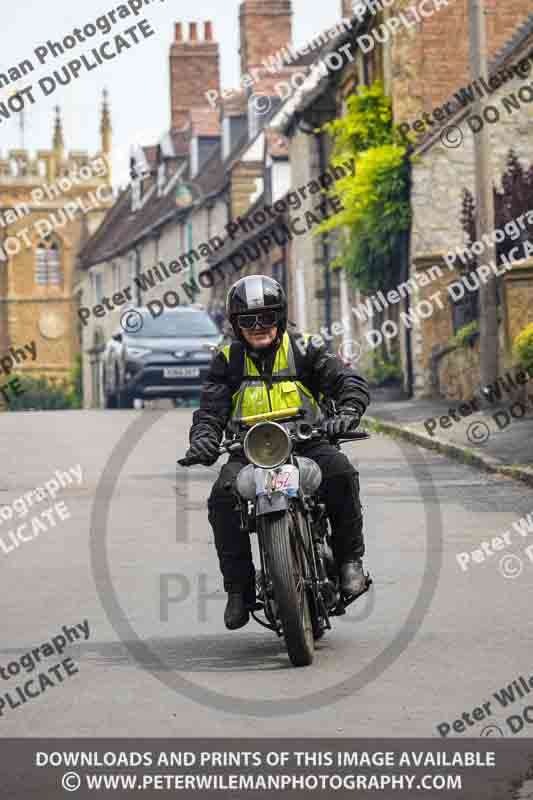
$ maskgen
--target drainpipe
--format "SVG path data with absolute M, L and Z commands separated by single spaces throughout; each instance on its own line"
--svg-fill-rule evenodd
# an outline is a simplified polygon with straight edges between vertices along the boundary
M 405 325 L 405 344 L 407 379 L 407 388 L 408 397 L 412 399 L 414 392 L 414 374 L 412 348 L 412 336 L 411 329 Z M 408 229 L 402 236 L 401 240 L 402 278 L 402 282 L 408 281 L 410 277 L 411 237 L 412 225 L 410 224 Z M 412 176 L 412 167 L 410 159 L 408 165 L 408 194 L 411 198 Z M 408 316 L 410 309 L 410 295 L 408 291 L 405 298 L 406 306 L 406 313 Z
M 138 247 L 136 247 L 134 253 L 135 251 L 135 275 L 137 278 L 140 276 L 141 268 L 140 270 L 141 263 L 140 252 Z M 136 286 L 136 303 L 137 307 L 141 307 L 141 292 L 139 284 L 135 284 Z
M 328 335 L 331 335 L 332 319 L 331 275 L 330 268 L 331 253 L 328 232 L 321 235 L 323 255 L 324 271 L 325 312 L 325 323 Z M 316 136 L 319 158 L 319 167 L 320 175 L 323 175 L 327 169 L 327 160 L 326 158 L 324 136 L 320 131 Z M 331 350 L 331 340 L 328 339 L 326 345 L 327 349 Z

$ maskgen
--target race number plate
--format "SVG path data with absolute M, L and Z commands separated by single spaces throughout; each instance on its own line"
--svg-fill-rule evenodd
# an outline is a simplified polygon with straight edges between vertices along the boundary
M 299 471 L 295 466 L 288 464 L 272 469 L 264 469 L 256 468 L 255 472 L 256 492 L 258 496 L 274 492 L 281 492 L 289 496 L 297 496 L 299 485 Z

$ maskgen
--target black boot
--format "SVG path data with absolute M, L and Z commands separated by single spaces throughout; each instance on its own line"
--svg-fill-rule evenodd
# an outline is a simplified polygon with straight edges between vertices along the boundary
M 226 627 L 230 630 L 235 630 L 244 626 L 248 623 L 250 618 L 246 596 L 243 592 L 228 592 L 228 599 L 224 615 L 224 620 Z
M 364 572 L 361 558 L 343 563 L 340 570 L 341 586 L 342 594 L 346 597 L 355 597 L 363 593 L 367 587 L 367 577 Z

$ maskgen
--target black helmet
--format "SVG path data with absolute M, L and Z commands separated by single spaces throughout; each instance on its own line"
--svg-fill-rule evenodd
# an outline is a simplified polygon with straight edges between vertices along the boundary
M 277 325 L 278 329 L 278 337 L 282 336 L 286 329 L 288 309 L 287 299 L 284 291 L 280 284 L 272 278 L 261 275 L 253 275 L 239 279 L 230 289 L 227 296 L 226 307 L 227 315 L 236 336 L 242 341 L 243 337 L 237 322 L 237 316 L 243 314 L 251 314 L 264 310 L 279 310 Z

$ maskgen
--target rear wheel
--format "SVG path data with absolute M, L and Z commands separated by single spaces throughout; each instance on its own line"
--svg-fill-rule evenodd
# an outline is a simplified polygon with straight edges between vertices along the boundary
M 291 663 L 295 666 L 306 666 L 312 664 L 314 651 L 313 628 L 310 611 L 308 593 L 305 583 L 304 557 L 300 552 L 300 546 L 291 529 L 292 521 L 287 511 L 280 514 L 266 515 L 262 521 L 263 545 L 273 586 L 274 598 L 278 608 L 287 649 Z

